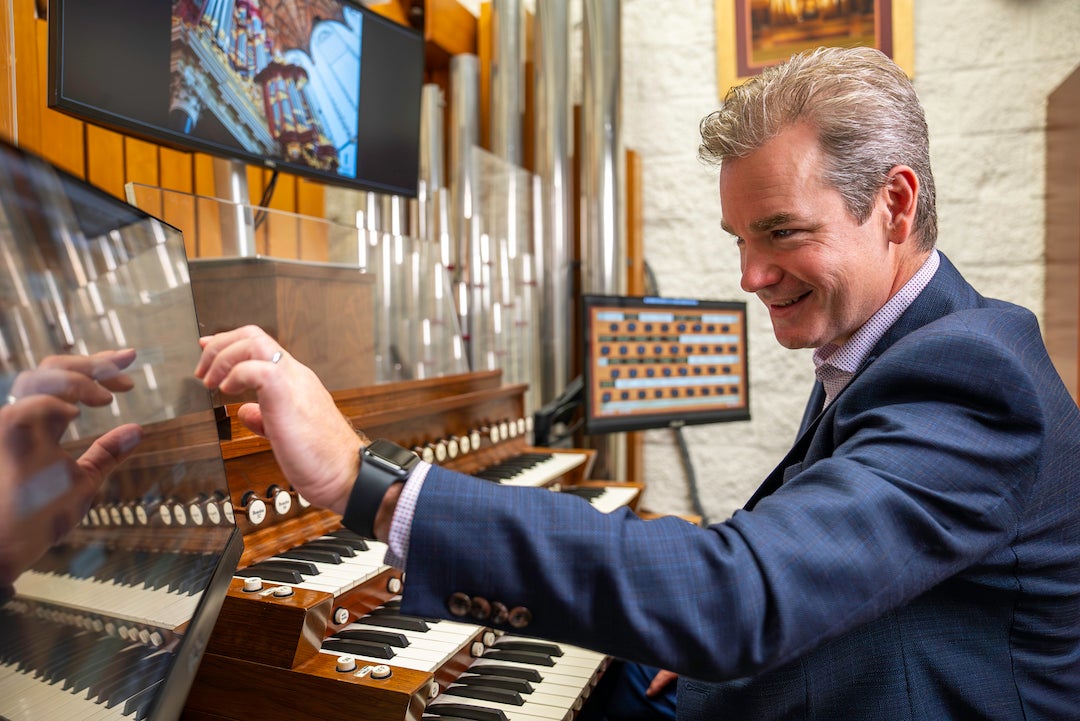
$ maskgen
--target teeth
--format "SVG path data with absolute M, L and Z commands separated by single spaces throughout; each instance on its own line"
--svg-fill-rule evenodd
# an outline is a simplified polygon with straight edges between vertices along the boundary
M 805 296 L 803 295 L 794 298 L 786 301 L 773 303 L 774 306 L 779 307 L 787 307 L 794 304 L 800 300 Z

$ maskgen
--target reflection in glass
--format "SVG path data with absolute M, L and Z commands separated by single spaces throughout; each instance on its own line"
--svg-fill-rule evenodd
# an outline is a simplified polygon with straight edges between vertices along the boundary
M 0 145 L 0 390 L 5 397 L 19 372 L 33 370 L 45 357 L 133 347 L 137 355 L 126 371 L 135 387 L 101 408 L 83 407 L 60 441 L 75 459 L 101 434 L 127 422 L 143 426 L 144 438 L 133 454 L 106 479 L 80 523 L 15 580 L 14 593 L 0 608 L 0 716 L 13 721 L 88 717 L 112 708 L 117 717 L 171 719 L 179 714 L 195 667 L 237 561 L 239 547 L 209 394 L 192 376 L 200 347 L 181 233 L 7 145 Z M 43 492 L 28 483 L 19 490 Z

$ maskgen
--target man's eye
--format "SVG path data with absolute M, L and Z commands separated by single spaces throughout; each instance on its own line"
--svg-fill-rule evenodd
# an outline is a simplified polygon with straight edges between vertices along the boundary
M 794 229 L 776 229 L 772 231 L 773 238 L 784 238 L 788 237 L 792 235 L 796 232 Z

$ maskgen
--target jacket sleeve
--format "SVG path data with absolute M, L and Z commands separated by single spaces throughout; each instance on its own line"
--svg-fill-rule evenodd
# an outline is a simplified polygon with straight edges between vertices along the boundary
M 643 522 L 627 510 L 602 515 L 579 498 L 538 489 L 507 488 L 433 468 L 419 497 L 407 564 L 405 612 L 446 618 L 449 596 L 458 593 L 529 610 L 532 622 L 520 632 L 568 642 L 708 680 L 728 680 L 776 667 L 903 604 L 947 578 L 962 573 L 1011 541 L 1024 498 L 1035 475 L 1044 423 L 1030 375 L 1009 345 L 1027 340 L 997 337 L 979 324 L 958 320 L 945 327 L 929 326 L 906 337 L 866 368 L 829 407 L 812 432 L 808 453 L 777 468 L 784 484 L 753 507 L 709 528 L 699 528 L 673 517 Z

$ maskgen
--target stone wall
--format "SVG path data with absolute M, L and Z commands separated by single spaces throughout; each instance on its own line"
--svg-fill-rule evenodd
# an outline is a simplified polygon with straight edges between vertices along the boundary
M 1044 238 L 1044 131 L 1046 98 L 1080 62 L 1080 4 L 1073 0 L 915 0 L 915 84 L 928 113 L 940 219 L 940 247 L 984 294 L 1011 300 L 1042 313 Z M 721 231 L 715 172 L 696 160 L 698 121 L 716 107 L 718 94 L 715 67 L 716 37 L 712 2 L 659 2 L 655 0 L 623 0 L 623 123 L 625 144 L 642 154 L 646 259 L 655 272 L 660 293 L 740 299 L 737 252 L 730 237 Z M 684 428 L 702 503 L 710 520 L 722 520 L 739 507 L 784 454 L 793 438 L 812 379 L 810 352 L 784 350 L 773 340 L 766 310 L 751 297 L 751 422 Z M 649 432 L 646 450 L 646 506 L 656 511 L 685 512 L 693 510 L 687 478 L 671 431 Z

